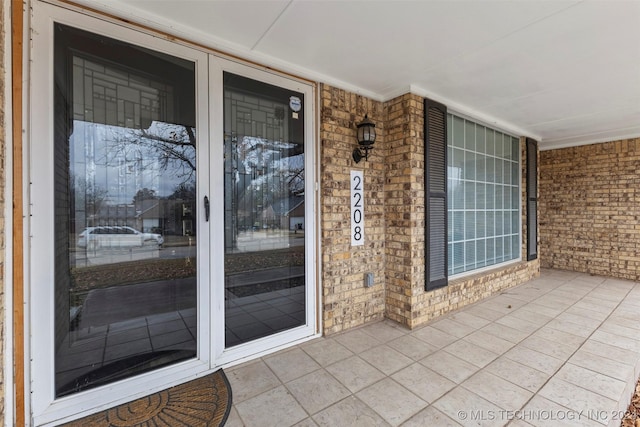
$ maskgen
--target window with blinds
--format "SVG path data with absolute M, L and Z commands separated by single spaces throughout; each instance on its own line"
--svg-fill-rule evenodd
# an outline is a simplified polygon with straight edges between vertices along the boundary
M 447 168 L 448 218 L 447 227 L 448 275 L 450 276 L 507 262 L 520 257 L 521 228 L 520 215 L 520 162 L 519 139 L 505 133 L 452 114 L 447 114 Z

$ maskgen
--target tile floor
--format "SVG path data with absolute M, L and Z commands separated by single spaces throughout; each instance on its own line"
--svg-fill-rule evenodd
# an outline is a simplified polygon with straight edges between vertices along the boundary
M 556 270 L 545 270 L 539 278 L 435 320 L 423 327 L 410 331 L 390 321 L 379 322 L 303 344 L 226 370 L 233 392 L 233 407 L 226 426 L 456 426 L 460 425 L 513 426 L 619 426 L 621 415 L 626 409 L 640 372 L 640 283 Z

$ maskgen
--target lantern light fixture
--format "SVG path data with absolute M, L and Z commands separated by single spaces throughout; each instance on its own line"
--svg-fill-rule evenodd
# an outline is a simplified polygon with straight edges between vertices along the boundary
M 363 157 L 367 161 L 369 152 L 372 148 L 376 138 L 375 125 L 368 117 L 366 114 L 364 118 L 360 123 L 357 124 L 357 138 L 359 146 L 353 150 L 352 156 L 355 162 L 358 164 Z

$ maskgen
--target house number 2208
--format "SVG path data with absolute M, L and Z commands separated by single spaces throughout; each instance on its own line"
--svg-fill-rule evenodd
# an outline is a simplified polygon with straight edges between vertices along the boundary
M 351 222 L 351 245 L 355 246 L 364 245 L 364 207 L 363 176 L 362 171 L 351 171 Z

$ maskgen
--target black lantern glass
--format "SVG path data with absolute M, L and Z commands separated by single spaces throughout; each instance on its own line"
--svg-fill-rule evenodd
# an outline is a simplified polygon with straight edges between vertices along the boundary
M 375 124 L 365 114 L 363 121 L 357 124 L 357 136 L 359 147 L 355 149 L 352 154 L 354 160 L 357 164 L 363 157 L 366 161 L 368 158 L 368 153 L 373 147 L 376 137 Z M 364 150 L 364 153 L 361 151 Z

